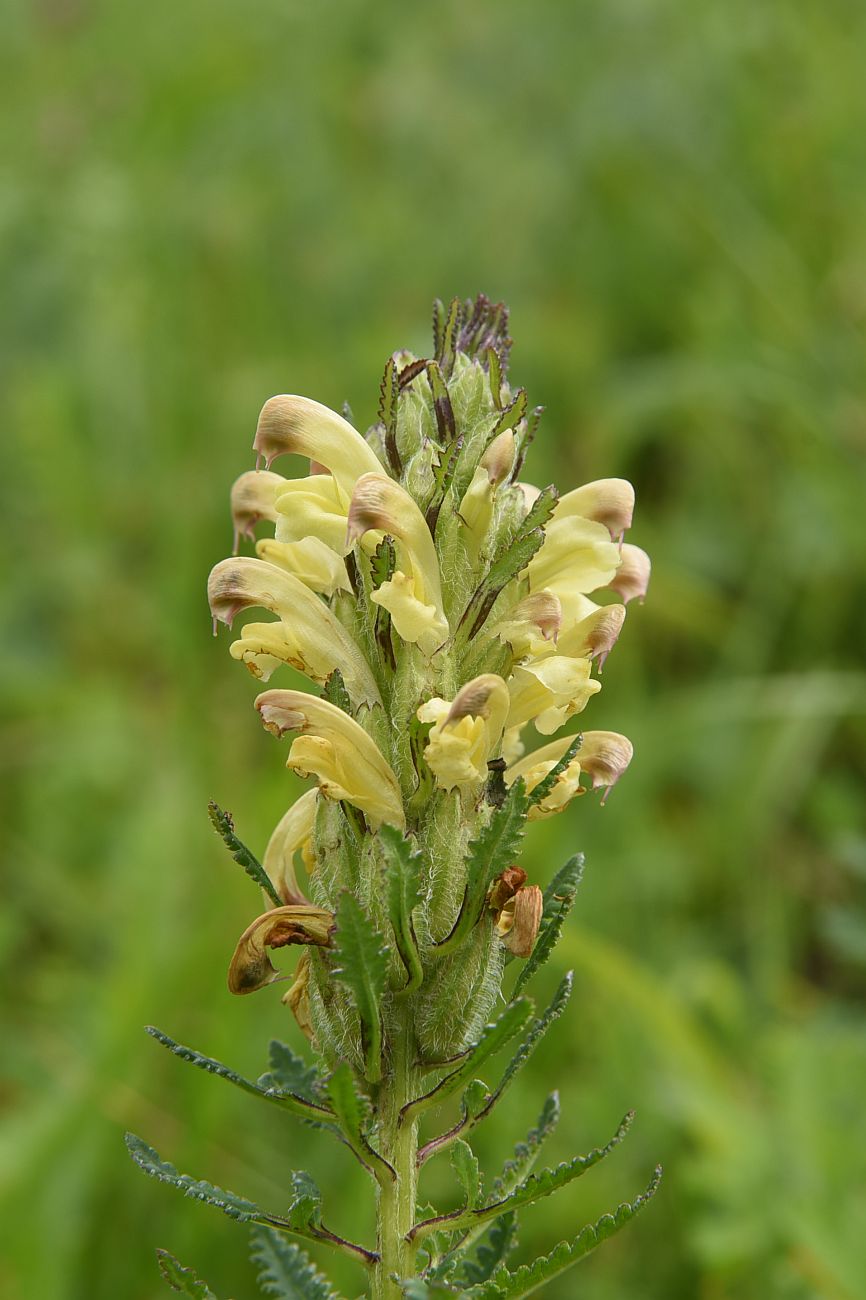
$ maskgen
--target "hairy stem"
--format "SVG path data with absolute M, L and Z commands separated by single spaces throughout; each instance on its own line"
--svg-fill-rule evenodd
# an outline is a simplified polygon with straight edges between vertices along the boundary
M 377 1222 L 377 1247 L 380 1258 L 373 1271 L 371 1294 L 374 1300 L 396 1300 L 403 1293 L 394 1278 L 414 1277 L 415 1246 L 407 1239 L 415 1218 L 417 1170 L 417 1121 L 401 1121 L 401 1110 L 417 1089 L 418 1077 L 413 1061 L 416 1054 L 408 1008 L 402 1007 L 397 1012 L 388 1039 L 379 1094 L 378 1142 L 381 1153 L 395 1169 L 396 1179 L 385 1181 L 378 1189 Z

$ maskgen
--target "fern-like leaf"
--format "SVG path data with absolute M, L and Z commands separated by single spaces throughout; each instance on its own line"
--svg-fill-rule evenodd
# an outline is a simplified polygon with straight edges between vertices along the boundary
M 249 878 L 268 894 L 275 906 L 280 907 L 283 902 L 260 862 L 244 843 L 236 835 L 231 814 L 220 808 L 213 800 L 208 803 L 208 811 L 212 824 L 233 858 L 242 867 Z
M 293 1094 L 306 1101 L 313 1102 L 317 1100 L 320 1075 L 316 1066 L 310 1066 L 285 1043 L 274 1039 L 269 1044 L 269 1070 L 256 1081 L 259 1088 Z
M 157 1249 L 156 1253 L 161 1277 L 171 1289 L 195 1300 L 216 1300 L 215 1296 L 206 1283 L 202 1281 L 192 1269 L 182 1266 L 171 1253 L 163 1249 Z
M 318 1272 L 306 1254 L 296 1245 L 287 1241 L 272 1229 L 257 1225 L 251 1231 L 251 1259 L 257 1270 L 258 1285 L 263 1294 L 282 1300 L 337 1300 L 337 1294 L 323 1275 Z
M 412 914 L 421 902 L 421 871 L 423 859 L 398 829 L 386 824 L 380 828 L 379 839 L 384 849 L 387 867 L 387 894 L 389 918 L 394 934 L 396 946 L 406 971 L 406 982 L 399 991 L 404 996 L 415 991 L 424 979 Z

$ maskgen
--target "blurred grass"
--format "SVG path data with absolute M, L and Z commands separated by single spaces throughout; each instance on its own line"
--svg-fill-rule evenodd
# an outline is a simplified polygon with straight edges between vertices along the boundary
M 391 3 L 194 0 L 139 8 L 89 0 L 30 0 L 4 12 L 0 257 L 3 273 L 0 487 L 9 551 L 2 608 L 4 1077 L 0 1126 L 0 1292 L 5 1300 L 156 1300 L 154 1244 L 200 1266 L 222 1294 L 251 1295 L 243 1231 L 141 1178 L 126 1159 L 119 1132 L 132 1126 L 182 1167 L 280 1205 L 287 1169 L 308 1162 L 326 1186 L 334 1226 L 363 1231 L 355 1171 L 301 1131 L 168 1058 L 140 1032 L 146 1021 L 254 1073 L 269 1034 L 295 1035 L 276 999 L 230 1000 L 222 968 L 251 906 L 248 883 L 220 851 L 204 811 L 210 795 L 234 810 L 242 834 L 259 845 L 295 790 L 248 708 L 254 689 L 209 634 L 203 579 L 228 546 L 227 485 L 247 465 L 258 405 L 274 391 L 301 391 L 371 421 L 382 364 L 395 345 L 425 348 L 431 298 L 483 290 L 512 304 L 515 375 L 548 410 L 530 470 L 537 483 L 626 474 L 640 500 L 634 539 L 654 555 L 654 584 L 611 659 L 591 721 L 632 735 L 637 759 L 604 811 L 591 802 L 534 830 L 527 861 L 543 879 L 577 846 L 587 851 L 588 873 L 559 965 L 576 967 L 577 997 L 481 1145 L 488 1167 L 528 1128 L 553 1080 L 567 1105 L 552 1159 L 595 1145 L 634 1104 L 639 1124 L 616 1158 L 525 1221 L 523 1252 L 549 1246 L 642 1185 L 657 1158 L 666 1164 L 665 1188 L 649 1214 L 548 1295 L 671 1300 L 857 1300 L 866 1276 L 866 1014 L 866 828 L 864 824 L 864 324 L 866 320 L 866 9 L 847 0 L 776 2 L 444 3 L 426 12 Z M 451 1195 L 446 1166 L 431 1169 L 430 1190 Z

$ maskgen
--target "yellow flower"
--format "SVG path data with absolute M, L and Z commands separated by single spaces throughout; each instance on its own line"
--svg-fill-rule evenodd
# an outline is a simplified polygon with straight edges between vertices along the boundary
M 532 807 L 528 814 L 530 820 L 543 819 L 562 811 L 575 796 L 581 794 L 580 777 L 583 772 L 590 777 L 593 788 L 605 787 L 605 796 L 626 769 L 633 755 L 633 746 L 627 738 L 617 733 L 602 731 L 587 731 L 582 734 L 580 748 L 557 780 L 551 792 L 541 803 Z M 505 774 L 505 783 L 510 786 L 517 778 L 522 777 L 528 792 L 532 792 L 564 756 L 574 740 L 573 735 L 558 739 L 542 747 L 509 766 Z
M 494 674 L 485 674 L 467 683 L 459 692 L 452 703 L 434 696 L 416 711 L 420 721 L 433 723 L 425 748 L 425 758 L 439 786 L 444 789 L 477 785 L 487 778 L 488 772 L 487 763 L 499 747 L 509 704 L 508 688 L 502 678 Z
M 552 653 L 557 644 L 563 620 L 562 603 L 552 591 L 544 589 L 523 599 L 507 617 L 492 628 L 490 634 L 510 644 L 516 657 L 521 658 L 527 655 L 544 655 Z
M 381 462 L 359 432 L 342 417 L 322 404 L 296 394 L 271 397 L 264 405 L 259 417 L 253 447 L 265 460 L 268 468 L 278 456 L 291 453 L 298 454 L 327 467 L 347 501 L 359 476 L 372 472 L 382 473 Z
M 318 790 L 312 789 L 307 791 L 291 805 L 274 830 L 266 847 L 262 864 L 277 892 L 286 904 L 303 903 L 307 901 L 298 883 L 294 865 L 295 854 L 308 846 L 313 833 L 318 801 Z
M 572 657 L 598 659 L 599 672 L 619 635 L 626 615 L 625 607 L 620 604 L 598 605 L 582 594 L 574 592 L 564 596 L 561 602 L 562 616 L 562 630 L 558 638 L 556 648 L 557 652 Z M 551 653 L 553 647 L 546 645 L 539 653 Z
M 337 555 L 342 555 L 348 506 L 348 500 L 338 487 L 334 478 L 328 474 L 319 474 L 293 480 L 286 480 L 283 488 L 277 495 L 275 503 L 276 515 L 276 541 L 291 543 L 314 537 L 326 545 Z
M 546 527 L 544 542 L 529 564 L 527 570 L 531 590 L 535 592 L 547 587 L 564 601 L 564 595 L 570 592 L 585 593 L 609 586 L 621 563 L 620 547 L 611 540 L 608 529 L 602 524 L 578 515 L 566 515 L 562 517 L 555 516 Z
M 514 668 L 510 683 L 511 705 L 506 724 L 508 728 L 521 727 L 533 719 L 536 729 L 543 734 L 553 734 L 570 716 L 583 710 L 591 696 L 600 690 L 600 683 L 590 677 L 591 664 L 588 659 L 556 655 Z
M 219 562 L 211 572 L 208 584 L 208 597 L 213 617 L 230 626 L 238 611 L 251 607 L 261 607 L 278 616 L 279 623 L 259 623 L 247 625 L 231 649 L 233 656 L 247 663 L 254 675 L 267 678 L 278 663 L 289 663 L 317 682 L 324 682 L 337 667 L 341 672 L 349 695 L 356 704 L 376 702 L 381 697 L 366 660 L 353 639 L 328 608 L 310 589 L 288 572 L 262 560 L 246 557 L 237 557 Z
M 430 657 L 449 636 L 449 626 L 443 609 L 438 558 L 426 520 L 412 497 L 397 483 L 385 475 L 370 473 L 363 476 L 356 483 L 349 509 L 345 549 L 349 549 L 371 529 L 394 537 L 397 563 L 393 577 L 381 584 L 372 596 L 372 600 L 390 612 L 395 630 L 404 641 L 415 643 Z
M 619 594 L 626 603 L 636 597 L 642 602 L 648 588 L 651 570 L 651 562 L 649 556 L 641 548 L 625 543 L 621 549 L 621 564 L 614 578 L 608 585 Z
M 346 568 L 342 557 L 314 535 L 294 542 L 282 542 L 267 538 L 259 540 L 256 546 L 256 554 L 262 559 L 290 572 L 312 590 L 329 597 L 339 590 L 350 591 Z
M 270 690 L 257 697 L 255 703 L 266 729 L 280 738 L 285 732 L 297 731 L 301 733 L 292 743 L 286 766 L 302 775 L 315 774 L 323 795 L 334 800 L 345 800 L 362 810 L 368 816 L 374 829 L 384 822 L 403 828 L 405 820 L 399 786 L 393 771 L 374 742 L 352 718 L 329 702 L 302 692 L 286 690 Z

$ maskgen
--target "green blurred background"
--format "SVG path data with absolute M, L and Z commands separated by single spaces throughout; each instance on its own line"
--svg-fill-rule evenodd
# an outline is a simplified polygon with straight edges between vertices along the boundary
M 659 1158 L 667 1174 L 657 1202 L 630 1230 L 545 1294 L 594 1300 L 856 1300 L 866 1294 L 866 832 L 863 818 L 866 225 L 866 9 L 854 0 L 639 0 L 403 3 L 34 0 L 4 9 L 2 152 L 2 500 L 8 547 L 3 613 L 3 1071 L 0 1130 L 0 1292 L 5 1300 L 158 1300 L 153 1246 L 167 1246 L 237 1300 L 253 1294 L 243 1229 L 141 1177 L 126 1158 L 120 1133 L 131 1126 L 182 1167 L 281 1207 L 288 1169 L 307 1163 L 321 1179 L 334 1228 L 369 1231 L 354 1166 L 300 1127 L 171 1058 L 141 1033 L 147 1022 L 255 1074 L 270 1034 L 300 1040 L 276 994 L 233 1000 L 225 992 L 225 963 L 255 899 L 208 826 L 206 800 L 217 797 L 257 848 L 296 790 L 250 709 L 255 686 L 210 636 L 204 577 L 229 548 L 228 485 L 247 466 L 257 409 L 275 391 L 303 392 L 371 422 L 384 359 L 400 344 L 425 352 L 432 297 L 483 291 L 512 305 L 513 374 L 547 410 L 528 476 L 568 486 L 607 474 L 632 478 L 640 501 L 631 538 L 651 552 L 656 569 L 647 605 L 632 609 L 590 720 L 633 737 L 636 761 L 603 811 L 593 799 L 531 832 L 527 864 L 543 880 L 577 847 L 587 851 L 588 871 L 558 966 L 576 968 L 574 1002 L 480 1144 L 488 1169 L 525 1131 L 554 1082 L 567 1110 L 549 1154 L 556 1160 L 603 1141 L 630 1105 L 639 1119 L 625 1148 L 571 1191 L 525 1215 L 523 1259 L 640 1189 Z M 444 1160 L 430 1168 L 429 1192 L 454 1197 Z M 350 1264 L 337 1275 L 348 1296 L 361 1285 Z

